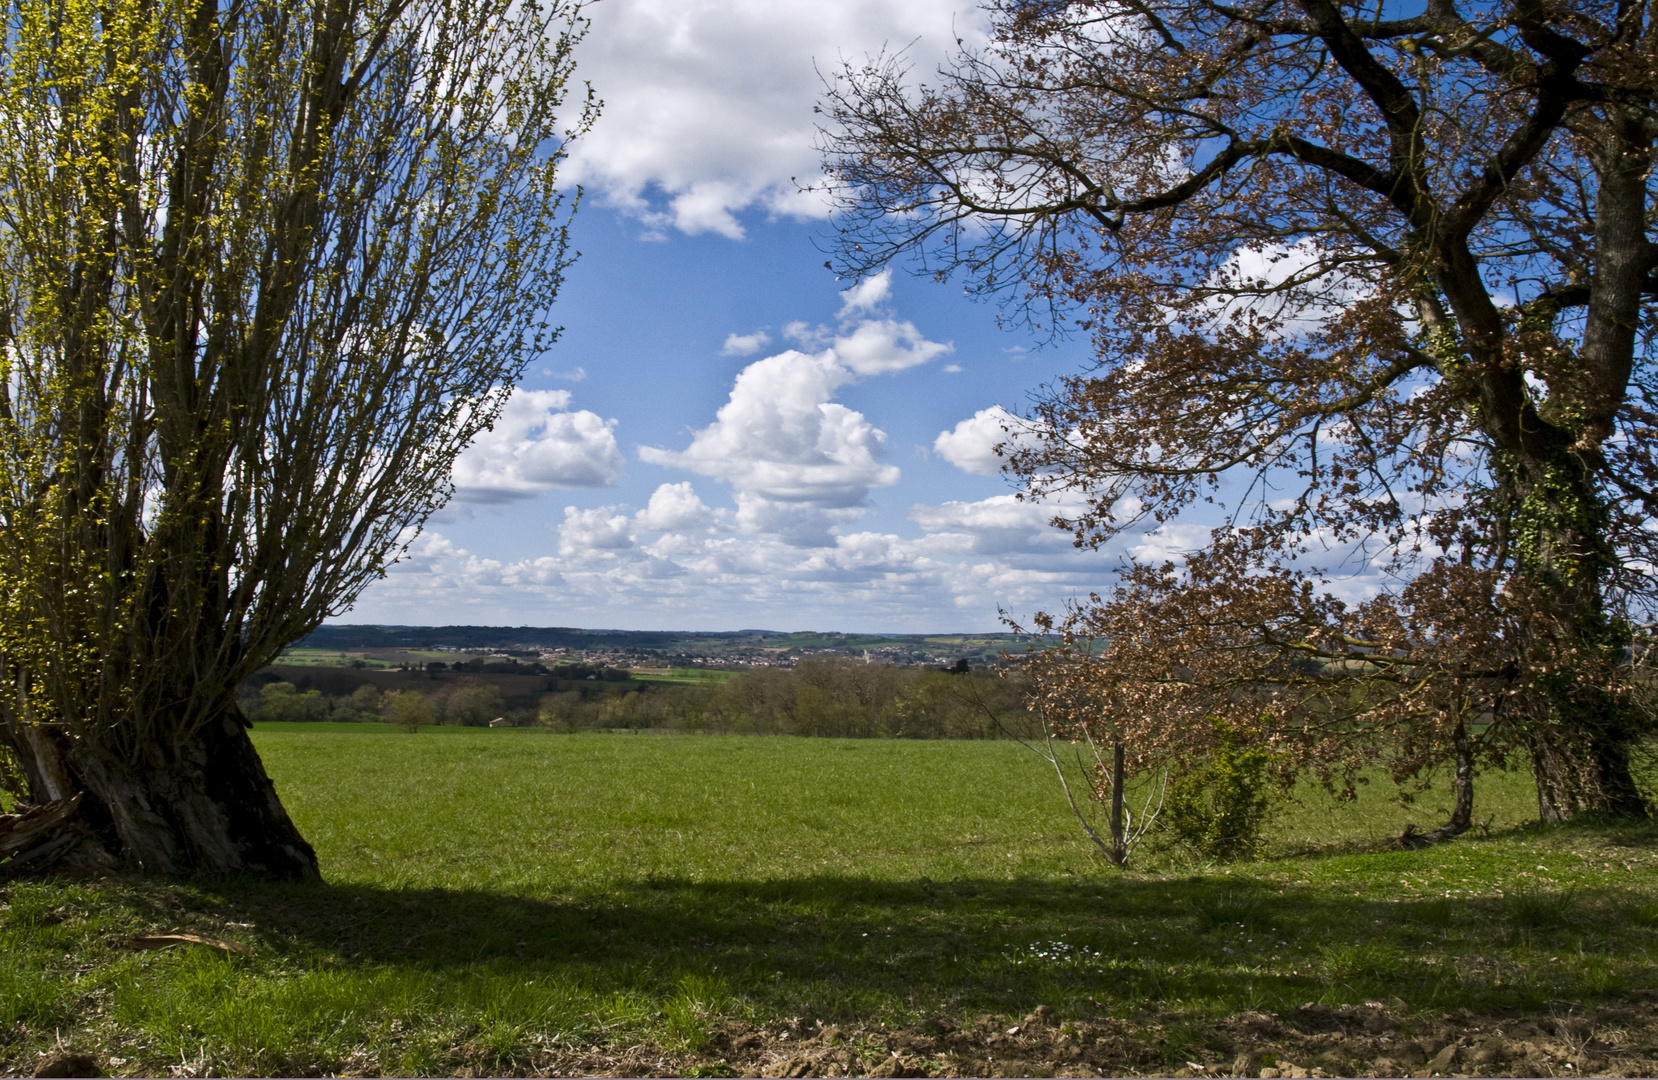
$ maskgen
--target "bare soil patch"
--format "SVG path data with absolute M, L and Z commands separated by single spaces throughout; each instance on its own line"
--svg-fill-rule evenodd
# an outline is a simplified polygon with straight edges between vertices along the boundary
M 817 1077 L 1094 1077 L 1109 1076 L 1240 1077 L 1568 1077 L 1572 1076 L 1649 1077 L 1658 1072 L 1658 1000 L 1584 1013 L 1567 1002 L 1541 1014 L 1479 1015 L 1464 1010 L 1433 1017 L 1401 1017 L 1385 1004 L 1335 1007 L 1311 1003 L 1285 1016 L 1247 1010 L 1212 1022 L 1177 1012 L 1131 1018 L 1060 1022 L 1042 1009 L 1021 1019 L 986 1016 L 965 1027 L 938 1021 L 906 1029 L 855 1030 L 809 1021 L 769 1028 L 730 1023 L 715 1029 L 709 1043 L 696 1053 L 672 1052 L 656 1045 L 550 1048 L 515 1062 L 476 1060 L 460 1062 L 459 1075 L 662 1077 L 668 1076 Z M 369 1062 L 356 1075 L 376 1075 Z

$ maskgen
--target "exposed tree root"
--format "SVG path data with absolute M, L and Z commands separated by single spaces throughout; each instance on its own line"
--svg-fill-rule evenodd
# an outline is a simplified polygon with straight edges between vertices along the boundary
M 1457 837 L 1468 831 L 1468 826 L 1454 822 L 1425 832 L 1413 823 L 1407 824 L 1401 834 L 1390 841 L 1389 848 L 1396 850 L 1421 850 Z
M 26 873 L 40 873 L 55 869 L 90 870 L 111 868 L 116 864 L 105 850 L 81 812 L 82 794 L 77 793 L 71 797 L 31 807 L 20 813 L 0 815 L 0 881 Z

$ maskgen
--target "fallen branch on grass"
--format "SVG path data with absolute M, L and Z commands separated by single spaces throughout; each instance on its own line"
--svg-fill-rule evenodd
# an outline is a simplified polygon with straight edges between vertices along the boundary
M 179 945 L 195 944 L 211 947 L 229 954 L 249 955 L 253 951 L 249 946 L 231 940 L 179 932 L 173 933 L 137 935 L 127 940 L 126 946 L 135 949 L 161 949 Z

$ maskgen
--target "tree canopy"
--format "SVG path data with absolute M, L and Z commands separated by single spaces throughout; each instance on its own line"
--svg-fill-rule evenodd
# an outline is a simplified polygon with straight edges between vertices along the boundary
M 1658 248 L 1651 238 L 1658 43 L 1646 4 L 1436 0 L 1384 7 L 1333 0 L 1084 0 L 1072 3 L 1002 0 L 986 50 L 965 50 L 928 85 L 914 85 L 899 56 L 847 67 L 830 86 L 823 146 L 841 211 L 840 269 L 857 275 L 904 256 L 940 277 L 959 272 L 1039 324 L 1068 319 L 1092 336 L 1097 366 L 1046 388 L 1004 451 L 1030 495 L 1069 498 L 1056 522 L 1089 546 L 1217 504 L 1225 522 L 1179 561 L 1129 566 L 1121 588 L 1037 621 L 1068 632 L 1074 648 L 1049 658 L 1056 717 L 1101 726 L 1143 757 L 1202 754 L 1216 731 L 1251 732 L 1276 748 L 1285 769 L 1311 764 L 1344 781 L 1380 754 L 1405 778 L 1452 757 L 1466 780 L 1480 761 L 1530 760 L 1545 819 L 1589 809 L 1645 814 L 1629 761 L 1651 724 L 1630 659 L 1653 615 L 1658 469 L 1652 336 Z
M 565 146 L 589 121 L 592 99 L 567 101 L 581 14 L 567 0 L 120 0 L 94 5 L 57 0 L 6 4 L 0 36 L 0 663 L 0 717 L 36 804 L 80 799 L 79 855 L 167 872 L 195 869 L 315 876 L 315 857 L 288 819 L 247 738 L 233 697 L 236 685 L 375 581 L 449 492 L 452 460 L 493 419 L 526 363 L 555 337 L 545 318 L 568 262 L 566 223 L 574 204 L 554 183 Z

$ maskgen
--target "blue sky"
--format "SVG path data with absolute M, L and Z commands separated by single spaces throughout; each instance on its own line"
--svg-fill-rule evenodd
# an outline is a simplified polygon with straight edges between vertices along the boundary
M 919 71 L 931 70 L 957 35 L 973 41 L 983 30 L 977 10 L 948 2 L 609 0 L 592 8 L 593 29 L 578 62 L 607 105 L 593 133 L 576 149 L 566 175 L 588 193 L 573 233 L 581 254 L 553 311 L 563 339 L 531 368 L 499 423 L 457 463 L 457 497 L 411 546 L 408 558 L 334 622 L 471 623 L 703 630 L 756 628 L 899 632 L 996 630 L 999 608 L 1021 617 L 1108 584 L 1120 553 L 1153 554 L 1182 538 L 1177 532 L 1123 539 L 1115 553 L 1079 553 L 1045 522 L 1054 509 L 1016 503 L 989 450 L 1002 437 L 993 408 L 1022 409 L 1040 385 L 1086 365 L 1086 339 L 1045 344 L 1027 331 L 998 329 L 995 307 L 965 297 L 960 282 L 942 285 L 898 272 L 854 286 L 823 268 L 831 226 L 822 203 L 792 182 L 816 177 L 812 106 L 822 87 L 817 72 L 884 48 L 907 48 Z

